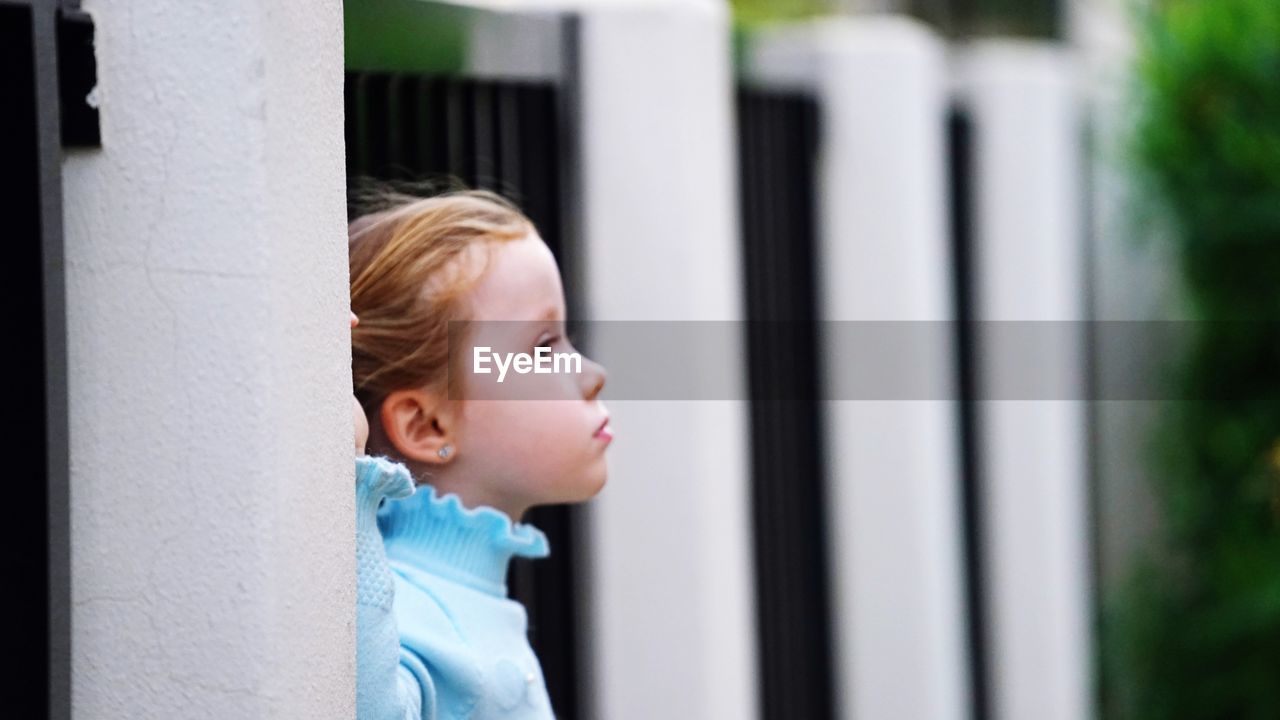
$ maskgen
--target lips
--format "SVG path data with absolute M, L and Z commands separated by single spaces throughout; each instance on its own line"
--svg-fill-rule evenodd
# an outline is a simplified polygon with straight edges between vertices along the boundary
M 613 434 L 609 426 L 609 419 L 607 415 L 593 435 L 594 437 L 603 439 L 607 441 L 613 439 Z

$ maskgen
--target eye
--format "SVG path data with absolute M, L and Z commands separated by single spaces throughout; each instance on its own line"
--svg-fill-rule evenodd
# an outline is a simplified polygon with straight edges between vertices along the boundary
M 561 335 L 552 335 L 536 344 L 535 347 L 550 347 L 561 339 Z

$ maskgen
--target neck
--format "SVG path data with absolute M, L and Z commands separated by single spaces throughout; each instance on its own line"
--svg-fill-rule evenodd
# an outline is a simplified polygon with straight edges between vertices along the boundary
M 421 484 L 426 483 L 432 485 L 440 495 L 456 494 L 467 509 L 486 507 L 497 509 L 505 514 L 515 523 L 521 522 L 528 506 L 505 494 L 493 490 L 492 485 L 479 478 L 460 477 L 456 472 L 444 472 L 428 470 L 420 473 L 412 468 L 416 483 Z
M 532 558 L 546 557 L 550 552 L 547 538 L 537 527 L 513 520 L 507 511 L 488 503 L 476 501 L 470 508 L 457 493 L 439 489 L 434 479 L 419 486 L 413 495 L 382 506 L 378 512 L 378 525 L 383 534 L 388 559 L 453 579 L 479 589 L 502 596 L 508 594 L 505 582 L 511 558 L 517 556 Z
M 403 458 L 399 452 L 381 437 L 375 438 L 371 436 L 369 440 L 369 454 L 385 456 L 402 463 L 411 471 L 416 485 L 429 484 L 441 495 L 456 494 L 466 509 L 489 507 L 504 512 L 513 523 L 520 523 L 531 505 L 500 489 L 500 484 L 487 478 L 477 477 L 457 462 L 448 466 L 442 466 Z

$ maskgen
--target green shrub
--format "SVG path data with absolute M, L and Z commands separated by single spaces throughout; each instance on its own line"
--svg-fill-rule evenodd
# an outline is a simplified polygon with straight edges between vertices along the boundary
M 1142 17 L 1138 72 L 1140 95 L 1131 148 L 1143 194 L 1169 222 L 1192 323 L 1185 356 L 1176 359 L 1175 395 L 1186 400 L 1166 402 L 1148 453 L 1156 473 L 1161 525 L 1157 542 L 1138 562 L 1123 588 L 1104 599 L 1102 686 L 1105 716 L 1129 719 L 1280 719 L 1280 444 L 1280 186 L 1280 3 L 1276 0 L 1178 0 L 1157 3 Z

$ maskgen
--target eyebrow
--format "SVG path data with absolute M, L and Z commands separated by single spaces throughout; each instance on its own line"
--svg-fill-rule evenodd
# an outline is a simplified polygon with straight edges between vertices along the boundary
M 557 308 L 554 306 L 549 306 L 538 319 L 541 320 L 556 320 Z

